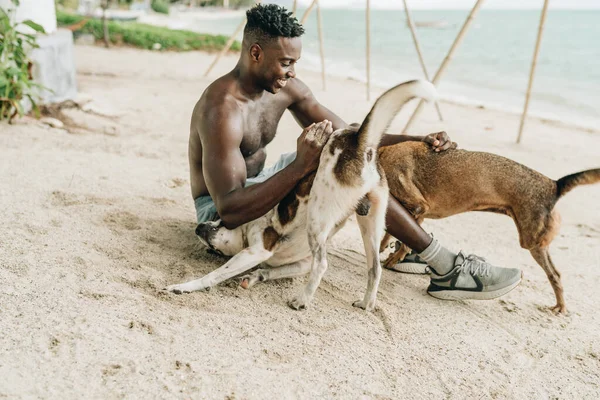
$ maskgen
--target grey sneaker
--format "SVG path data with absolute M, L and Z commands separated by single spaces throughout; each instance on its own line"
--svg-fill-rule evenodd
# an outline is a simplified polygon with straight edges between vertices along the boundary
M 522 278 L 522 270 L 514 268 L 504 268 L 493 266 L 483 258 L 473 255 L 466 256 L 460 251 L 455 262 L 455 267 L 445 275 L 438 275 L 431 267 L 431 280 L 427 292 L 434 297 L 445 300 L 464 300 L 468 299 L 485 300 L 496 298 L 508 293 L 520 283 Z
M 391 269 L 398 272 L 413 274 L 429 274 L 431 271 L 426 261 L 419 257 L 417 253 L 411 252 L 401 261 L 395 264 Z M 395 251 L 398 251 L 401 245 L 398 241 L 395 244 Z

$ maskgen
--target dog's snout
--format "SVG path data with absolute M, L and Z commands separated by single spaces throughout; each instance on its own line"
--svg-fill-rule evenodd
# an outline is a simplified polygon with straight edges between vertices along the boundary
M 197 226 L 195 231 L 196 235 L 205 240 L 208 242 L 209 233 L 212 231 L 216 230 L 211 224 L 207 223 L 202 223 Z

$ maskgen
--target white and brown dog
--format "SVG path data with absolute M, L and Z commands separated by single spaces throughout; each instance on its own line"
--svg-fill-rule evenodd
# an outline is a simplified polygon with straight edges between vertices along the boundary
M 404 83 L 389 90 L 378 99 L 360 127 L 353 127 L 336 130 L 324 146 L 318 170 L 302 179 L 295 188 L 272 210 L 262 217 L 229 231 L 217 221 L 199 224 L 196 231 L 202 243 L 219 253 L 233 257 L 225 264 L 202 278 L 181 284 L 168 286 L 166 290 L 179 294 L 207 289 L 228 279 L 239 275 L 264 262 L 269 268 L 256 270 L 242 278 L 242 286 L 247 288 L 260 281 L 300 276 L 310 273 L 309 280 L 301 293 L 288 304 L 295 309 L 304 309 L 310 303 L 327 267 L 326 249 L 327 241 L 340 229 L 351 214 L 356 211 L 368 263 L 368 285 L 363 300 L 355 302 L 354 306 L 369 310 L 374 310 L 381 272 L 379 245 L 384 234 L 386 209 L 388 200 L 388 188 L 384 173 L 378 162 L 377 149 L 382 135 L 404 104 L 416 97 L 431 100 L 436 96 L 435 88 L 429 82 L 416 80 Z M 323 137 L 315 137 L 318 126 L 312 132 L 314 140 L 320 141 Z

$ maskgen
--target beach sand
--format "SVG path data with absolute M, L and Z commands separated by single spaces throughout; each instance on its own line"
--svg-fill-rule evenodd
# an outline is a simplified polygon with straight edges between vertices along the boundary
M 79 91 L 93 112 L 65 111 L 77 127 L 68 132 L 25 119 L 12 126 L 0 123 L 0 398 L 205 398 L 209 399 L 320 398 L 596 398 L 600 390 L 600 211 L 600 185 L 577 188 L 557 204 L 564 223 L 550 250 L 563 277 L 569 316 L 555 316 L 547 309 L 554 304 L 554 295 L 543 271 L 519 244 L 515 226 L 508 217 L 484 213 L 471 213 L 424 224 L 448 248 L 476 252 L 498 265 L 523 268 L 525 278 L 519 287 L 501 299 L 477 302 L 443 302 L 426 295 L 428 277 L 400 274 L 384 270 L 375 313 L 353 308 L 351 302 L 362 297 L 366 286 L 366 260 L 354 218 L 332 241 L 328 257 L 330 265 L 309 311 L 292 311 L 285 303 L 304 285 L 302 278 L 262 284 L 245 291 L 232 281 L 205 292 L 179 296 L 162 292 L 161 287 L 202 276 L 226 261 L 205 252 L 194 236 L 195 214 L 189 188 L 187 149 L 190 115 L 195 103 L 209 82 L 235 65 L 235 56 L 222 60 L 208 79 L 202 76 L 213 56 L 202 53 L 157 53 L 122 48 L 76 47 L 76 52 Z M 554 178 L 599 165 L 600 133 L 533 119 L 528 120 L 522 144 L 514 144 L 520 116 L 442 102 L 446 123 L 437 122 L 433 106 L 428 106 L 412 132 L 422 134 L 445 129 L 462 148 L 489 151 L 509 157 Z M 352 80 L 330 79 L 322 92 L 319 74 L 299 70 L 299 76 L 307 82 L 321 102 L 349 122 L 361 121 L 382 89 L 375 90 L 367 103 L 364 86 Z M 294 150 L 300 129 L 287 112 L 269 149 L 269 163 L 282 152 Z M 409 113 L 405 109 L 389 131 L 399 132 Z

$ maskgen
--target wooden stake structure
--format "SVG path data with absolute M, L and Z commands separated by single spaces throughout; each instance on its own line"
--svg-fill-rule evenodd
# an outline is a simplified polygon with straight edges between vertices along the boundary
M 407 0 L 403 0 L 404 6 L 405 11 L 408 25 L 412 35 L 413 40 L 419 59 L 425 77 L 429 82 L 430 80 L 426 65 L 423 58 L 419 42 L 416 34 L 416 30 L 409 11 L 408 7 Z M 435 105 L 440 121 L 443 121 L 443 117 L 439 106 L 439 102 L 435 101 Z
M 308 17 L 312 11 L 318 0 L 313 0 L 313 1 L 310 5 L 305 11 L 300 21 L 300 25 L 304 25 L 308 18 Z
M 450 49 L 431 82 L 436 86 L 445 71 L 454 54 L 454 53 L 461 43 L 472 22 L 484 0 L 477 0 L 477 1 L 464 23 L 460 31 Z M 422 109 L 423 104 L 423 100 L 420 100 L 418 105 L 413 114 L 407 123 L 404 129 L 405 133 L 408 130 Z
M 320 5 L 320 1 L 316 0 L 317 13 L 318 31 L 319 40 L 320 48 L 320 54 L 322 70 L 322 82 L 323 90 L 326 90 L 326 82 L 325 63 L 325 59 L 324 44 L 323 35 L 322 18 Z
M 366 58 L 367 92 L 367 101 L 370 101 L 371 82 L 370 59 L 370 18 L 370 0 L 366 0 Z
M 228 52 L 235 40 L 237 36 L 241 31 L 244 27 L 246 23 L 246 16 L 237 27 L 235 31 L 231 36 L 227 42 L 225 46 L 221 51 L 216 57 L 205 72 L 204 74 L 205 78 L 211 71 L 221 58 Z
M 530 72 L 528 85 L 524 107 L 523 113 L 521 118 L 519 130 L 517 139 L 515 143 L 519 144 L 521 140 L 525 121 L 528 110 L 531 92 L 535 75 L 536 66 L 540 48 L 542 36 L 548 8 L 549 0 L 544 0 L 544 5 L 542 10 L 536 43 L 532 62 Z
M 229 50 L 235 41 L 236 37 L 241 31 L 244 27 L 247 21 L 246 16 L 237 27 L 236 29 L 229 39 L 224 47 L 221 51 L 216 57 L 206 71 L 205 70 L 204 77 L 206 77 L 218 62 Z M 257 0 L 255 4 L 259 4 L 262 0 Z

